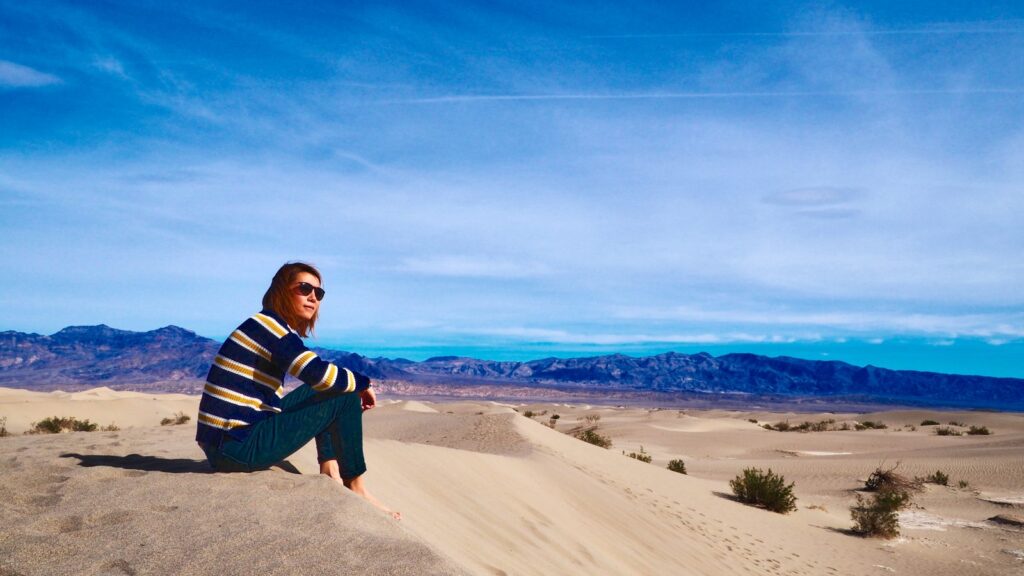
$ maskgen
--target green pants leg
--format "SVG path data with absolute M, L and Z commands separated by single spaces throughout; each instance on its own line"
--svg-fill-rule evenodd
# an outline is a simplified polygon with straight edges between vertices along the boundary
M 251 433 L 243 443 L 226 438 L 219 450 L 209 456 L 212 465 L 219 470 L 254 470 L 268 467 L 281 461 L 315 438 L 319 462 L 337 458 L 341 477 L 349 480 L 366 472 L 362 443 L 362 413 L 360 396 L 354 393 L 330 392 L 318 395 L 309 385 L 303 384 L 282 398 L 282 411 L 254 425 Z

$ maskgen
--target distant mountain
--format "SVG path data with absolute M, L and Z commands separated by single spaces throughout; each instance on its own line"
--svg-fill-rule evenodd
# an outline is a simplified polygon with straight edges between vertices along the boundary
M 650 357 L 632 357 L 619 354 L 582 358 L 548 358 L 524 362 L 502 362 L 460 357 L 435 357 L 422 362 L 367 357 L 344 351 L 316 349 L 322 356 L 342 366 L 365 373 L 375 380 L 415 387 L 418 392 L 458 395 L 471 394 L 501 396 L 505 390 L 535 389 L 540 397 L 544 391 L 592 397 L 654 397 L 670 400 L 674 395 L 750 395 L 761 397 L 839 399 L 865 402 L 1024 410 L 1024 380 L 883 369 L 871 366 L 861 367 L 837 361 L 817 361 L 746 354 L 729 354 L 717 357 L 704 353 L 690 355 L 671 352 Z M 101 326 L 71 326 L 49 336 L 8 331 L 0 334 L 0 385 L 45 390 L 101 385 L 151 391 L 198 392 L 220 343 L 174 325 L 147 332 L 132 332 Z

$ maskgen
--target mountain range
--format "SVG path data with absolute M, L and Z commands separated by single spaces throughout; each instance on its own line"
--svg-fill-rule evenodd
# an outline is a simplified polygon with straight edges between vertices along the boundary
M 841 361 L 821 361 L 738 353 L 724 355 L 667 353 L 643 358 L 619 354 L 579 358 L 547 358 L 523 362 L 482 360 L 455 356 L 434 357 L 420 362 L 402 359 L 371 358 L 342 350 L 315 349 L 320 355 L 340 365 L 364 373 L 398 393 L 452 396 L 516 397 L 647 398 L 665 402 L 677 398 L 811 399 L 868 403 L 980 408 L 1024 411 L 1024 379 L 958 375 L 855 366 Z M 142 333 L 99 326 L 70 326 L 50 336 L 12 331 L 0 332 L 0 386 L 48 390 L 103 386 L 144 391 L 198 393 L 202 388 L 204 378 L 221 343 L 174 325 Z

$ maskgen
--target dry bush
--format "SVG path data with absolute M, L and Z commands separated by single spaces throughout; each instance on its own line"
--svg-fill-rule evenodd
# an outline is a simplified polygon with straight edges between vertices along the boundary
M 183 412 L 179 412 L 168 418 L 163 418 L 160 423 L 162 426 L 173 425 L 179 425 L 184 424 L 190 421 L 190 417 Z
M 907 493 L 920 490 L 920 482 L 916 480 L 911 480 L 895 471 L 899 465 L 898 461 L 892 468 L 884 469 L 880 466 L 873 471 L 865 482 L 865 490 L 871 492 L 905 492 Z
M 646 453 L 642 445 L 639 452 L 631 452 L 627 455 L 623 450 L 623 454 L 624 454 L 631 458 L 647 463 L 651 463 L 652 457 L 650 454 Z
M 985 426 L 980 426 L 971 425 L 966 433 L 969 435 L 991 435 L 991 431 Z

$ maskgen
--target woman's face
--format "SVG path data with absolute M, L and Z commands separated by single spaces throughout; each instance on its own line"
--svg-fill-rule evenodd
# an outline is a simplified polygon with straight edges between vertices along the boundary
M 316 294 L 313 290 L 307 295 L 303 296 L 299 290 L 300 283 L 306 283 L 311 285 L 315 288 L 322 286 L 316 276 L 307 272 L 300 272 L 293 281 L 291 286 L 292 302 L 294 309 L 299 316 L 307 320 L 311 320 L 318 310 L 320 303 L 316 298 Z

